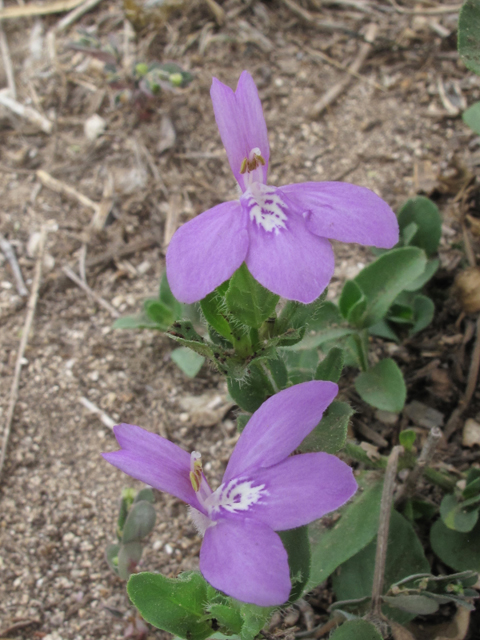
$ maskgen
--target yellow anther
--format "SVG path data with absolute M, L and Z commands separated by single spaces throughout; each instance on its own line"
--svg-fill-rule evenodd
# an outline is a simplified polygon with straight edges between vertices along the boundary
M 242 162 L 240 169 L 241 174 L 249 173 L 257 169 L 260 165 L 265 166 L 266 162 L 262 155 L 254 150 L 252 150 L 249 157 L 245 157 Z M 259 149 L 256 150 L 259 151 Z
M 197 452 L 193 452 L 191 459 L 191 470 L 189 475 L 192 486 L 195 492 L 199 491 L 202 479 L 202 464 L 200 456 Z

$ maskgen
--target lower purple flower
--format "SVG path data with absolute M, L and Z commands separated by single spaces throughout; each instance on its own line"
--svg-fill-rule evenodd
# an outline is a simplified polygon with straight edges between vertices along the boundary
M 279 605 L 288 600 L 291 587 L 287 554 L 276 531 L 288 530 L 307 524 L 340 507 L 356 492 L 357 485 L 350 467 L 334 456 L 324 453 L 312 453 L 290 456 L 321 419 L 323 413 L 339 391 L 336 384 L 323 381 L 312 381 L 296 385 L 271 397 L 253 414 L 236 445 L 226 469 L 221 485 L 213 492 L 203 474 L 200 454 L 194 451 L 190 454 L 171 442 L 136 426 L 123 424 L 115 427 L 113 431 L 122 450 L 103 454 L 106 460 L 128 474 L 160 490 L 170 493 L 190 505 L 190 512 L 195 525 L 204 538 L 200 553 L 200 569 L 206 580 L 216 588 L 239 600 L 261 606 Z

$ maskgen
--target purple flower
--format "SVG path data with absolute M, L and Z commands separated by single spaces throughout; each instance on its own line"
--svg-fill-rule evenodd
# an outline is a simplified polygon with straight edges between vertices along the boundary
M 231 276 L 245 261 L 251 274 L 267 289 L 288 299 L 309 303 L 318 297 L 331 279 L 334 269 L 334 255 L 329 239 L 391 249 L 398 241 L 398 224 L 395 214 L 383 200 L 369 189 L 342 182 L 308 182 L 277 187 L 266 185 L 270 152 L 267 130 L 257 90 L 250 73 L 243 71 L 235 92 L 214 77 L 211 89 L 211 96 L 216 120 L 232 171 L 242 191 L 240 200 L 225 202 L 210 209 L 182 226 L 173 236 L 166 257 L 169 284 L 175 297 L 182 302 L 191 303 L 202 299 Z
M 204 537 L 200 553 L 200 569 L 205 578 L 216 588 L 239 600 L 263 606 L 280 605 L 288 599 L 291 587 L 287 554 L 276 531 L 292 529 L 306 524 L 343 505 L 356 491 L 357 485 L 350 467 L 336 457 L 325 453 L 308 453 L 288 457 L 320 421 L 323 412 L 339 391 L 335 383 L 321 381 L 312 381 L 296 385 L 271 397 L 253 414 L 236 445 L 226 469 L 221 485 L 213 493 L 203 474 L 200 454 L 194 451 L 190 454 L 168 440 L 135 426 L 123 424 L 114 429 L 121 451 L 103 454 L 106 460 L 128 474 L 160 490 L 170 493 L 190 505 L 190 513 L 197 528 Z

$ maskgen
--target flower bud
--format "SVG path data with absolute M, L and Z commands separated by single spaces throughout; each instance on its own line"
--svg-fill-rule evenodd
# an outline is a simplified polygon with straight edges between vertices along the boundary
M 459 273 L 456 278 L 454 284 L 454 292 L 460 303 L 463 309 L 467 313 L 476 313 L 480 311 L 480 267 L 470 267 Z

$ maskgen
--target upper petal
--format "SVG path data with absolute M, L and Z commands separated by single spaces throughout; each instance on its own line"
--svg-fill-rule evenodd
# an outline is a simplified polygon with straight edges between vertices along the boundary
M 200 569 L 206 580 L 215 588 L 238 600 L 262 606 L 273 606 L 283 604 L 289 597 L 291 586 L 287 553 L 278 535 L 268 525 L 252 520 L 244 519 L 237 521 L 218 521 L 206 530 L 200 553 Z
M 244 191 L 244 183 L 243 176 L 240 172 L 243 160 L 248 157 L 252 149 L 259 148 L 266 163 L 261 172 L 264 182 L 266 182 L 269 154 L 268 134 L 261 104 L 257 89 L 251 75 L 245 71 L 241 74 L 235 94 L 232 89 L 215 78 L 213 78 L 211 90 L 211 97 L 217 124 L 228 158 L 232 171 L 241 187 Z
M 198 501 L 190 480 L 190 454 L 168 440 L 156 434 L 151 433 L 137 426 L 125 424 L 114 426 L 114 434 L 121 447 L 120 451 L 101 454 L 107 461 L 129 475 L 157 489 L 171 494 L 200 510 L 204 511 Z
M 326 453 L 307 453 L 294 456 L 272 467 L 253 471 L 248 477 L 253 487 L 262 487 L 262 497 L 248 509 L 248 516 L 261 521 L 278 531 L 294 528 L 307 524 L 340 507 L 353 496 L 357 488 L 352 469 L 345 463 L 334 456 Z
M 273 466 L 288 457 L 320 421 L 323 413 L 338 393 L 338 387 L 335 383 L 323 381 L 310 381 L 295 385 L 272 396 L 253 414 L 241 435 L 236 445 L 226 469 L 223 480 L 224 483 L 251 470 Z
M 180 302 L 189 303 L 199 301 L 230 277 L 245 259 L 249 243 L 245 217 L 238 201 L 230 201 L 215 206 L 186 223 L 176 231 L 167 250 L 166 265 L 168 281 L 173 294 Z
M 266 288 L 283 297 L 305 303 L 310 303 L 319 296 L 329 283 L 334 271 L 334 255 L 330 243 L 309 231 L 301 212 L 290 199 L 274 187 L 254 183 L 241 199 L 241 204 L 248 216 L 250 244 L 246 259 L 246 263 L 252 275 Z
M 281 192 L 289 197 L 304 212 L 309 212 L 307 218 L 307 228 L 313 233 L 319 236 L 344 242 L 352 242 L 389 249 L 397 243 L 399 238 L 399 229 L 396 216 L 388 204 L 372 191 L 367 188 L 343 182 L 307 182 L 288 185 L 279 188 Z

